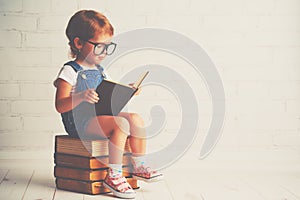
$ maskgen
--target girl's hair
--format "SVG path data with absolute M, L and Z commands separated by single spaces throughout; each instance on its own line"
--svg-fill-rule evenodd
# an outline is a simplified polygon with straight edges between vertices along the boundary
M 69 40 L 69 44 L 71 51 L 71 55 L 74 59 L 78 55 L 79 51 L 75 46 L 74 43 L 74 38 L 77 37 L 83 40 L 88 40 L 94 37 L 95 33 L 113 35 L 114 31 L 114 29 L 107 18 L 102 14 L 98 12 L 91 10 L 83 10 L 76 12 L 71 18 L 66 29 L 66 34 Z

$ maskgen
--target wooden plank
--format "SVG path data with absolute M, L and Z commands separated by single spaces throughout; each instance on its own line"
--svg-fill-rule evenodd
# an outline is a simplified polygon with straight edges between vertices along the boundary
M 107 193 L 109 194 L 93 195 L 84 195 L 84 200 L 100 200 L 98 199 L 105 200 L 113 200 L 120 199 L 122 198 L 118 198 L 112 195 L 114 194 L 111 193 Z M 136 195 L 135 200 L 144 200 L 143 195 L 141 190 L 140 189 L 138 190 L 134 190 L 137 192 Z M 159 199 L 159 194 L 157 194 L 157 199 Z
M 293 200 L 300 200 L 296 196 L 281 186 L 282 182 L 281 178 L 279 179 L 275 177 L 278 175 L 263 174 L 259 174 L 255 173 L 257 174 L 253 174 L 246 176 L 245 175 L 242 179 L 249 185 L 249 187 L 256 191 L 265 199 L 280 200 L 284 199 Z M 289 183 L 293 180 L 289 179 L 288 181 Z M 298 190 L 300 187 L 300 185 L 298 185 Z
M 52 172 L 43 170 L 35 170 L 27 189 L 25 194 L 22 200 L 33 200 L 37 199 L 48 200 L 52 200 L 55 190 L 55 180 L 52 174 Z
M 164 180 L 162 181 L 151 183 L 146 183 L 142 181 L 139 181 L 143 197 L 144 197 L 144 200 L 148 200 L 159 199 L 169 200 L 173 199 L 172 196 L 172 195 L 167 186 L 165 181 Z
M 68 200 L 66 199 L 75 200 L 82 200 L 84 199 L 84 195 L 80 193 L 77 193 L 63 190 L 57 189 L 56 188 L 53 198 L 53 200 Z
M 202 198 L 206 200 L 213 199 L 224 199 L 237 200 L 241 199 L 246 200 L 264 200 L 258 193 L 252 190 L 249 186 L 244 183 L 233 173 L 229 173 L 227 172 L 222 175 L 211 173 L 207 174 L 201 173 L 196 173 L 191 171 L 191 173 L 186 174 L 187 178 L 189 181 L 189 187 L 190 193 L 184 194 L 191 199 L 195 199 L 195 195 L 201 194 Z M 178 177 L 177 181 L 181 181 L 181 177 Z M 185 190 L 183 186 L 182 188 L 183 192 Z
M 168 189 L 172 195 L 173 200 L 191 199 L 204 200 L 201 193 L 201 190 L 194 190 L 194 187 L 190 181 L 187 176 L 178 171 L 179 172 L 165 173 L 164 175 L 167 187 L 168 187 Z
M 9 171 L 3 180 L 3 181 L 0 186 L 0 190 L 1 198 L 7 200 L 21 200 L 26 191 L 27 188 L 33 174 L 33 170 L 9 170 Z
M 298 199 L 300 199 L 300 180 L 294 176 L 296 175 L 294 174 L 288 174 L 286 175 L 278 175 L 276 178 L 277 182 L 279 183 L 281 187 L 288 191 Z
M 9 170 L 3 169 L 1 169 L 0 172 L 0 185 L 2 183 L 4 178 L 7 174 Z

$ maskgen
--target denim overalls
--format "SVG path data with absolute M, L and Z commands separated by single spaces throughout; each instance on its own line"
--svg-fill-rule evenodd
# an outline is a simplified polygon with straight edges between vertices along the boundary
M 70 111 L 61 114 L 63 123 L 66 131 L 70 136 L 78 137 L 83 136 L 87 126 L 90 119 L 96 116 L 95 108 L 93 104 L 86 102 L 82 102 L 77 106 Z M 75 93 L 77 93 L 89 89 L 95 89 L 106 77 L 103 71 L 105 69 L 99 65 L 96 67 L 99 69 L 84 70 L 79 64 L 74 61 L 67 62 L 63 65 L 69 65 L 78 73 L 77 80 L 75 88 Z

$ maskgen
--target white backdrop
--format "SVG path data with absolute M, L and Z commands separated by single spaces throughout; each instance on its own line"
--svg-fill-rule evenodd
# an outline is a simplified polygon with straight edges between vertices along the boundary
M 95 9 L 105 14 L 114 26 L 117 34 L 139 28 L 152 27 L 173 30 L 186 36 L 198 43 L 205 50 L 216 65 L 224 84 L 226 99 L 226 117 L 223 134 L 213 154 L 206 159 L 225 163 L 245 161 L 251 162 L 286 163 L 290 166 L 300 161 L 300 30 L 300 0 L 216 0 L 212 1 L 200 0 L 169 0 L 165 1 L 129 0 L 117 1 L 93 0 L 18 0 L 10 1 L 0 0 L 0 57 L 1 61 L 0 74 L 0 159 L 21 158 L 44 158 L 53 152 L 53 134 L 65 134 L 59 115 L 54 108 L 54 97 L 55 89 L 52 84 L 59 69 L 68 59 L 68 44 L 64 33 L 69 17 L 79 9 Z M 147 124 L 150 120 L 143 99 L 149 105 L 157 101 L 169 111 L 166 129 L 159 135 L 149 141 L 149 151 L 161 148 L 173 139 L 179 122 L 178 115 L 180 108 L 176 101 L 170 101 L 170 95 L 158 88 L 146 89 L 128 108 L 140 112 L 145 118 Z M 148 63 L 155 63 L 168 65 L 179 71 L 189 66 L 181 60 L 164 52 L 144 51 L 131 54 L 118 60 L 109 71 L 110 75 L 117 80 L 131 67 Z M 202 142 L 210 122 L 211 106 L 209 95 L 202 81 L 194 78 L 192 73 L 185 73 L 186 77 L 190 82 L 192 88 L 200 88 L 201 92 L 196 94 L 200 110 L 198 135 L 184 161 L 197 161 Z

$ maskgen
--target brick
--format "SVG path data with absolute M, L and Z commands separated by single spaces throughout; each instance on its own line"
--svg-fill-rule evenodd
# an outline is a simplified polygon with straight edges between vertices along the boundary
M 223 145 L 236 146 L 241 146 L 243 147 L 250 146 L 259 147 L 257 146 L 266 147 L 270 146 L 269 147 L 273 145 L 272 139 L 272 135 L 266 134 L 247 133 L 239 134 L 241 133 L 234 133 L 232 134 L 231 134 L 227 137 L 222 137 L 221 140 Z
M 245 131 L 249 130 L 252 131 L 262 130 L 266 131 L 273 130 L 273 131 L 278 130 L 298 130 L 300 127 L 299 118 L 297 117 L 293 117 L 286 115 L 280 115 L 272 114 L 272 118 L 269 117 L 271 116 L 267 113 L 259 115 L 239 116 L 237 118 L 236 126 L 238 130 Z
M 300 75 L 299 77 L 300 71 L 300 69 L 298 65 L 296 66 L 289 66 L 288 69 L 289 80 L 294 81 L 300 81 Z
M 237 94 L 239 99 L 264 99 L 268 97 L 268 94 L 269 88 L 267 84 L 263 82 L 251 81 L 241 81 L 237 82 L 238 86 L 237 84 L 238 89 Z
M 150 2 L 154 2 L 154 6 L 156 4 L 157 5 L 155 14 L 160 13 L 160 14 L 164 13 L 168 15 L 178 14 L 183 15 L 189 14 L 189 10 L 188 10 L 190 7 L 190 1 L 174 0 L 167 0 L 163 1 L 158 1 L 156 2 L 152 1 Z M 172 7 L 172 9 L 170 9 L 170 4 Z M 143 3 L 142 5 L 139 6 L 143 6 Z M 139 0 L 138 2 L 140 2 Z M 142 12 L 141 14 L 143 14 Z
M 248 15 L 253 15 L 251 16 L 258 15 L 272 15 L 274 12 L 275 5 L 274 0 L 266 0 L 262 1 L 256 0 L 245 0 L 244 3 L 245 9 L 245 13 Z
M 297 24 L 300 24 L 300 20 L 299 17 L 295 16 L 261 16 L 260 18 L 259 16 L 258 30 L 279 31 L 300 31 L 300 26 Z
M 47 68 L 29 67 L 18 67 L 14 72 L 12 76 L 14 81 L 31 82 L 37 82 L 52 83 L 53 81 L 56 77 L 58 73 L 58 69 L 54 68 Z
M 232 116 L 241 115 L 250 116 L 263 115 L 267 113 L 271 115 L 277 115 L 286 114 L 286 105 L 285 101 L 281 100 L 272 100 L 268 99 L 258 100 L 248 100 L 246 99 L 242 101 L 231 100 L 226 102 L 226 114 Z
M 49 134 L 43 133 L 44 134 L 38 133 L 15 133 L 13 134 L 0 134 L 0 146 L 2 150 L 14 151 L 18 151 L 23 150 L 21 151 L 40 150 L 51 149 L 54 139 L 52 135 L 53 134 Z
M 51 2 L 50 0 L 48 1 L 31 0 L 30 0 L 23 0 L 23 10 L 24 12 L 33 13 L 39 13 L 50 12 L 51 8 Z
M 53 115 L 54 116 L 44 117 L 24 117 L 24 131 L 27 132 L 53 132 L 51 133 L 58 132 L 64 132 L 63 124 L 62 123 L 60 117 L 60 115 L 55 116 Z
M 61 47 L 65 47 L 66 44 L 68 44 L 68 42 L 63 31 L 61 31 L 59 32 L 38 33 L 26 33 L 26 39 L 25 43 L 26 47 L 42 48 Z
M 73 11 L 75 13 L 78 9 L 77 1 L 69 0 L 59 1 L 61 0 L 53 0 L 51 1 L 52 5 L 52 12 L 56 13 L 57 12 L 61 12 L 65 14 L 66 13 L 70 13 L 70 15 L 73 15 Z
M 276 2 L 275 0 L 274 13 L 274 14 L 283 15 L 300 15 L 300 11 L 299 6 L 300 8 L 300 2 L 297 0 L 277 0 Z
M 6 1 L 8 0 L 0 0 L 0 11 L 11 12 L 18 12 L 22 10 L 22 0 Z
M 204 31 L 206 29 L 218 31 L 244 31 L 242 32 L 248 31 L 252 31 L 256 29 L 257 29 L 258 23 L 259 18 L 256 16 L 238 16 L 240 17 L 232 16 L 204 16 L 203 23 L 203 27 Z
M 137 12 L 137 14 L 142 15 L 151 15 L 156 14 L 159 6 L 160 1 L 154 0 L 156 1 L 139 0 L 134 0 L 132 5 L 128 4 L 127 7 L 124 3 L 124 7 L 131 10 Z M 129 5 L 133 7 L 130 9 Z
M 291 47 L 293 46 L 287 47 L 282 46 L 280 47 L 275 47 L 273 48 L 274 54 L 274 59 L 273 64 L 276 65 L 282 66 L 291 65 L 299 66 L 300 64 L 300 56 L 299 58 L 300 51 L 300 47 Z
M 196 34 L 197 32 L 197 37 L 193 38 L 196 43 L 203 45 L 201 46 L 216 46 L 218 47 L 223 46 L 221 47 L 227 46 L 225 47 L 232 46 L 244 46 L 246 41 L 245 42 L 245 38 L 244 34 L 241 33 L 236 31 L 237 32 L 227 32 L 229 31 L 224 32 L 218 31 L 214 31 L 210 30 L 206 31 L 195 30 Z
M 254 45 L 273 46 L 287 45 L 294 46 L 299 46 L 300 42 L 299 33 L 295 31 L 294 32 L 290 31 L 257 31 L 255 32 L 250 32 L 246 34 L 244 40 L 244 44 Z
M 63 31 L 66 29 L 68 21 L 69 21 L 69 16 L 61 15 L 62 16 L 46 15 L 48 16 L 44 16 L 40 17 L 39 21 L 39 25 L 38 29 L 40 30 L 55 31 Z
M 58 71 L 62 66 L 66 62 L 71 59 L 70 54 L 69 56 L 70 50 L 68 45 L 66 42 L 65 47 L 52 48 L 52 50 L 51 54 L 52 60 L 51 65 L 55 67 Z
M 271 80 L 275 80 L 279 81 L 282 80 L 286 81 L 289 80 L 289 72 L 286 67 L 276 67 L 268 68 L 261 66 L 263 67 L 247 67 L 249 68 L 243 67 L 233 67 L 224 69 L 223 73 L 222 74 L 222 78 L 223 80 L 242 81 L 258 81 L 262 80 L 264 81 Z
M 287 133 L 285 134 L 275 135 L 273 139 L 274 141 L 274 145 L 281 146 L 299 146 L 300 144 L 300 134 L 298 133 L 293 134 Z
M 112 2 L 111 1 L 101 0 L 93 1 L 95 0 L 79 0 L 78 3 L 78 7 L 81 9 L 89 9 L 96 10 L 102 13 L 103 13 L 107 10 L 106 9 L 110 7 L 111 6 L 107 6 L 108 2 Z M 123 2 L 119 2 L 117 3 L 121 3 Z
M 295 114 L 299 116 L 300 116 L 300 105 L 299 100 L 287 100 L 286 103 L 286 112 L 289 114 Z
M 4 81 L 6 82 L 11 80 L 13 75 L 13 66 L 11 66 L 9 70 L 9 71 L 6 69 L 1 69 L 0 67 L 0 81 Z
M 1 98 L 12 98 L 19 97 L 20 95 L 20 88 L 19 84 L 14 84 L 6 83 L 8 84 L 2 83 L 0 84 Z
M 1 131 L 16 131 L 21 130 L 23 129 L 23 125 L 22 118 L 20 117 L 0 117 L 0 123 Z
M 11 104 L 11 113 L 14 114 L 20 114 L 28 116 L 38 116 L 53 115 L 57 114 L 55 110 L 54 101 L 55 100 L 49 101 L 45 101 L 31 100 L 33 101 L 26 100 L 28 101 L 22 100 L 16 100 L 18 101 L 13 101 Z
M 33 17 L 26 16 L 22 15 L 2 15 L 0 19 L 1 21 L 1 29 L 4 30 L 12 30 L 29 31 L 35 31 L 37 28 L 37 18 Z
M 226 46 L 222 47 L 216 47 L 213 49 L 208 51 L 211 58 L 216 64 L 220 63 L 216 66 L 218 67 L 222 67 L 227 68 L 228 66 L 231 67 L 238 67 L 244 69 L 244 68 L 263 67 L 269 66 L 274 60 L 273 55 L 273 48 L 269 47 L 254 47 L 244 46 L 240 47 L 232 48 L 232 46 Z
M 3 62 L 2 63 L 3 65 L 18 66 L 23 66 L 21 67 L 28 66 L 48 66 L 51 62 L 51 52 L 46 50 L 22 50 L 11 48 L 10 49 L 0 50 L 0 58 Z
M 8 114 L 10 110 L 10 102 L 6 100 L 0 100 L 0 115 L 3 115 L 1 116 Z
M 192 32 L 195 26 L 198 27 L 200 26 L 202 22 L 199 17 L 190 15 L 178 15 L 174 16 L 168 15 L 149 15 L 151 16 L 147 16 L 147 25 L 150 26 L 155 26 L 160 27 L 164 29 L 174 30 L 179 32 L 182 34 L 189 34 L 189 32 Z
M 136 29 L 142 27 L 144 27 L 146 23 L 146 16 L 140 16 L 138 17 L 130 15 L 109 15 L 108 17 L 110 21 L 115 29 L 115 34 L 120 33 L 131 30 Z
M 0 34 L 1 35 L 0 42 L 0 47 L 21 47 L 21 38 L 22 40 L 21 34 L 20 32 L 12 31 L 1 31 Z
M 225 97 L 226 100 L 238 99 L 240 98 L 238 88 L 239 90 L 239 86 L 237 82 L 227 81 L 223 81 L 223 85 L 224 89 Z
M 300 97 L 300 83 L 298 82 L 279 82 L 275 81 L 277 82 L 272 82 L 269 87 L 270 87 L 269 92 L 270 97 L 276 99 L 298 99 L 299 101 Z
M 190 0 L 188 12 L 195 15 L 209 15 L 214 14 L 215 10 L 215 2 L 211 1 L 201 0 Z
M 40 99 L 47 100 L 51 100 L 54 98 L 55 90 L 54 86 L 51 84 L 33 84 L 29 83 L 27 84 L 25 83 L 20 86 L 21 88 L 21 99 L 31 99 L 42 100 Z
M 215 2 L 215 9 L 214 13 L 218 15 L 243 15 L 244 11 L 245 13 L 244 1 L 236 0 L 228 0 L 226 1 L 219 1 Z

